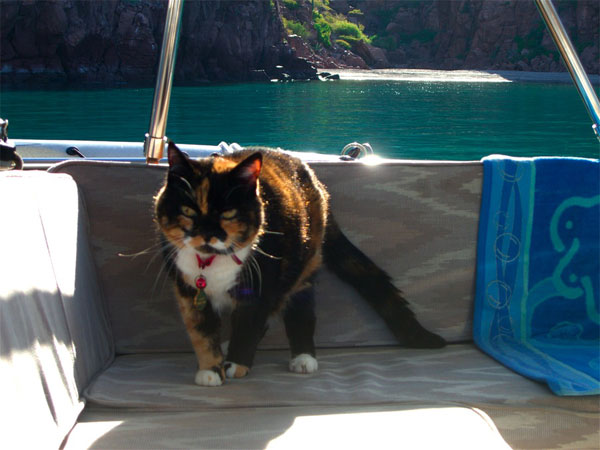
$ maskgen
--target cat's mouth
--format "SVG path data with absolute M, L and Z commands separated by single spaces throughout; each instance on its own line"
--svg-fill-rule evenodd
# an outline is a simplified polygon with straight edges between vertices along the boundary
M 198 252 L 205 254 L 214 254 L 223 255 L 230 254 L 235 252 L 234 245 L 228 245 L 224 242 L 220 240 L 213 239 L 212 243 L 207 242 L 202 239 L 195 239 L 189 236 L 183 239 L 183 243 L 186 247 L 191 248 Z
M 209 254 L 215 254 L 224 255 L 234 253 L 234 249 L 231 247 L 226 247 L 224 243 L 219 242 L 216 246 L 208 244 L 204 244 L 196 248 L 196 250 L 202 253 Z

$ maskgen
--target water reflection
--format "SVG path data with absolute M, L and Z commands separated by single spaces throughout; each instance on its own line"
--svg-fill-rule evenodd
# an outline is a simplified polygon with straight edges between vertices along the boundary
M 243 145 L 264 145 L 299 150 L 337 153 L 351 141 L 370 142 L 378 155 L 385 157 L 428 159 L 477 159 L 492 152 L 513 155 L 562 155 L 598 157 L 599 149 L 586 114 L 575 89 L 571 85 L 532 83 L 449 83 L 405 81 L 344 81 L 280 84 L 242 84 L 174 88 L 167 131 L 168 136 L 182 143 L 217 144 L 221 141 L 237 142 Z M 65 91 L 3 91 L 0 100 L 0 115 L 11 121 L 11 138 L 142 141 L 149 124 L 152 90 L 119 88 Z

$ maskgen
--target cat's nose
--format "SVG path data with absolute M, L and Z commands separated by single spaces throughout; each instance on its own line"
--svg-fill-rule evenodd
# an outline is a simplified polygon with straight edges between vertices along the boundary
M 213 236 L 214 237 L 206 238 L 205 237 L 206 242 L 211 245 L 215 245 L 220 242 L 221 242 L 220 240 Z
M 212 245 L 217 243 L 221 241 L 225 241 L 227 237 L 226 233 L 223 230 L 213 230 L 203 231 L 199 233 L 201 237 L 205 240 L 206 243 Z

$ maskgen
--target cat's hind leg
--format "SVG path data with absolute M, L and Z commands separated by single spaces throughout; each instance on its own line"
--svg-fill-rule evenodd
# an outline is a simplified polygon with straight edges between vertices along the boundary
M 283 316 L 286 332 L 290 346 L 291 354 L 291 359 L 289 365 L 289 370 L 296 373 L 302 373 L 306 374 L 315 372 L 318 368 L 318 363 L 316 359 L 316 354 L 314 342 L 314 334 L 316 322 L 316 317 L 314 309 L 314 287 L 311 285 L 292 295 L 287 303 L 283 312 Z

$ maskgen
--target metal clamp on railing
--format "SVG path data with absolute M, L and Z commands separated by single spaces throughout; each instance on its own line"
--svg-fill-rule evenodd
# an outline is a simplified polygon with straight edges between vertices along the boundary
M 164 32 L 160 59 L 154 96 L 149 132 L 145 135 L 144 148 L 144 153 L 148 164 L 157 164 L 163 156 L 165 143 L 169 140 L 165 136 L 175 62 L 181 15 L 183 7 L 183 0 L 169 0 Z
M 16 145 L 8 138 L 7 131 L 9 121 L 0 118 L 0 170 L 21 170 L 23 167 L 23 160 L 16 152 Z
M 555 8 L 550 0 L 535 0 L 537 7 L 561 55 L 593 122 L 593 130 L 600 141 L 600 103 L 572 44 L 561 21 Z
M 374 154 L 374 151 L 369 143 L 365 143 L 361 144 L 357 142 L 353 142 L 348 144 L 342 149 L 340 159 L 345 160 L 353 160 L 357 159 Z

